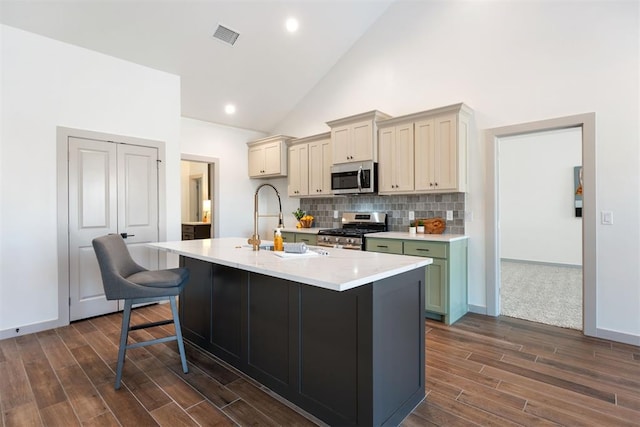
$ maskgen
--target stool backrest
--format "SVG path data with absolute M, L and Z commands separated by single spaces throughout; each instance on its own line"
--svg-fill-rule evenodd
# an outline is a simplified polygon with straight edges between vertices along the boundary
M 133 260 L 123 239 L 119 234 L 111 234 L 93 239 L 92 244 L 96 254 L 100 269 L 105 293 L 107 300 L 121 299 L 127 297 L 127 283 L 126 278 L 138 272 L 147 270 Z

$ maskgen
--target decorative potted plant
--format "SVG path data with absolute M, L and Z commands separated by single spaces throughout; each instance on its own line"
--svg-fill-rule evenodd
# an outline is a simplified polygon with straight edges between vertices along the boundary
M 418 220 L 417 223 L 417 233 L 424 233 L 425 230 L 424 223 L 422 220 Z
M 310 215 L 307 215 L 306 212 L 298 208 L 296 211 L 292 212 L 298 222 L 296 226 L 298 228 L 310 228 L 313 222 L 314 217 Z
M 411 234 L 415 234 L 416 232 L 416 228 L 415 221 L 410 221 L 409 232 Z

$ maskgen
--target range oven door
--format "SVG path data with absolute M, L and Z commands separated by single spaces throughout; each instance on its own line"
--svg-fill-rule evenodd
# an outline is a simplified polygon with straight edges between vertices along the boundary
M 375 193 L 377 190 L 377 163 L 371 162 L 358 162 L 356 163 L 350 163 L 335 165 L 331 167 L 331 188 L 333 194 L 352 194 Z

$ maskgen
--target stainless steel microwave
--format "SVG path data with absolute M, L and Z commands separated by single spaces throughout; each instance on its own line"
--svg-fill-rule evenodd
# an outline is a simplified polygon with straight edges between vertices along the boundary
M 370 161 L 365 162 L 357 162 L 334 165 L 331 169 L 331 189 L 333 194 L 358 194 L 373 193 L 377 192 L 377 163 Z

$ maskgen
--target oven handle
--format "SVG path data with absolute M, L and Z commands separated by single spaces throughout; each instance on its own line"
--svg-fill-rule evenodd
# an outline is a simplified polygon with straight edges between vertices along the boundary
M 362 192 L 362 172 L 363 168 L 361 164 L 360 166 L 357 173 L 358 191 Z

